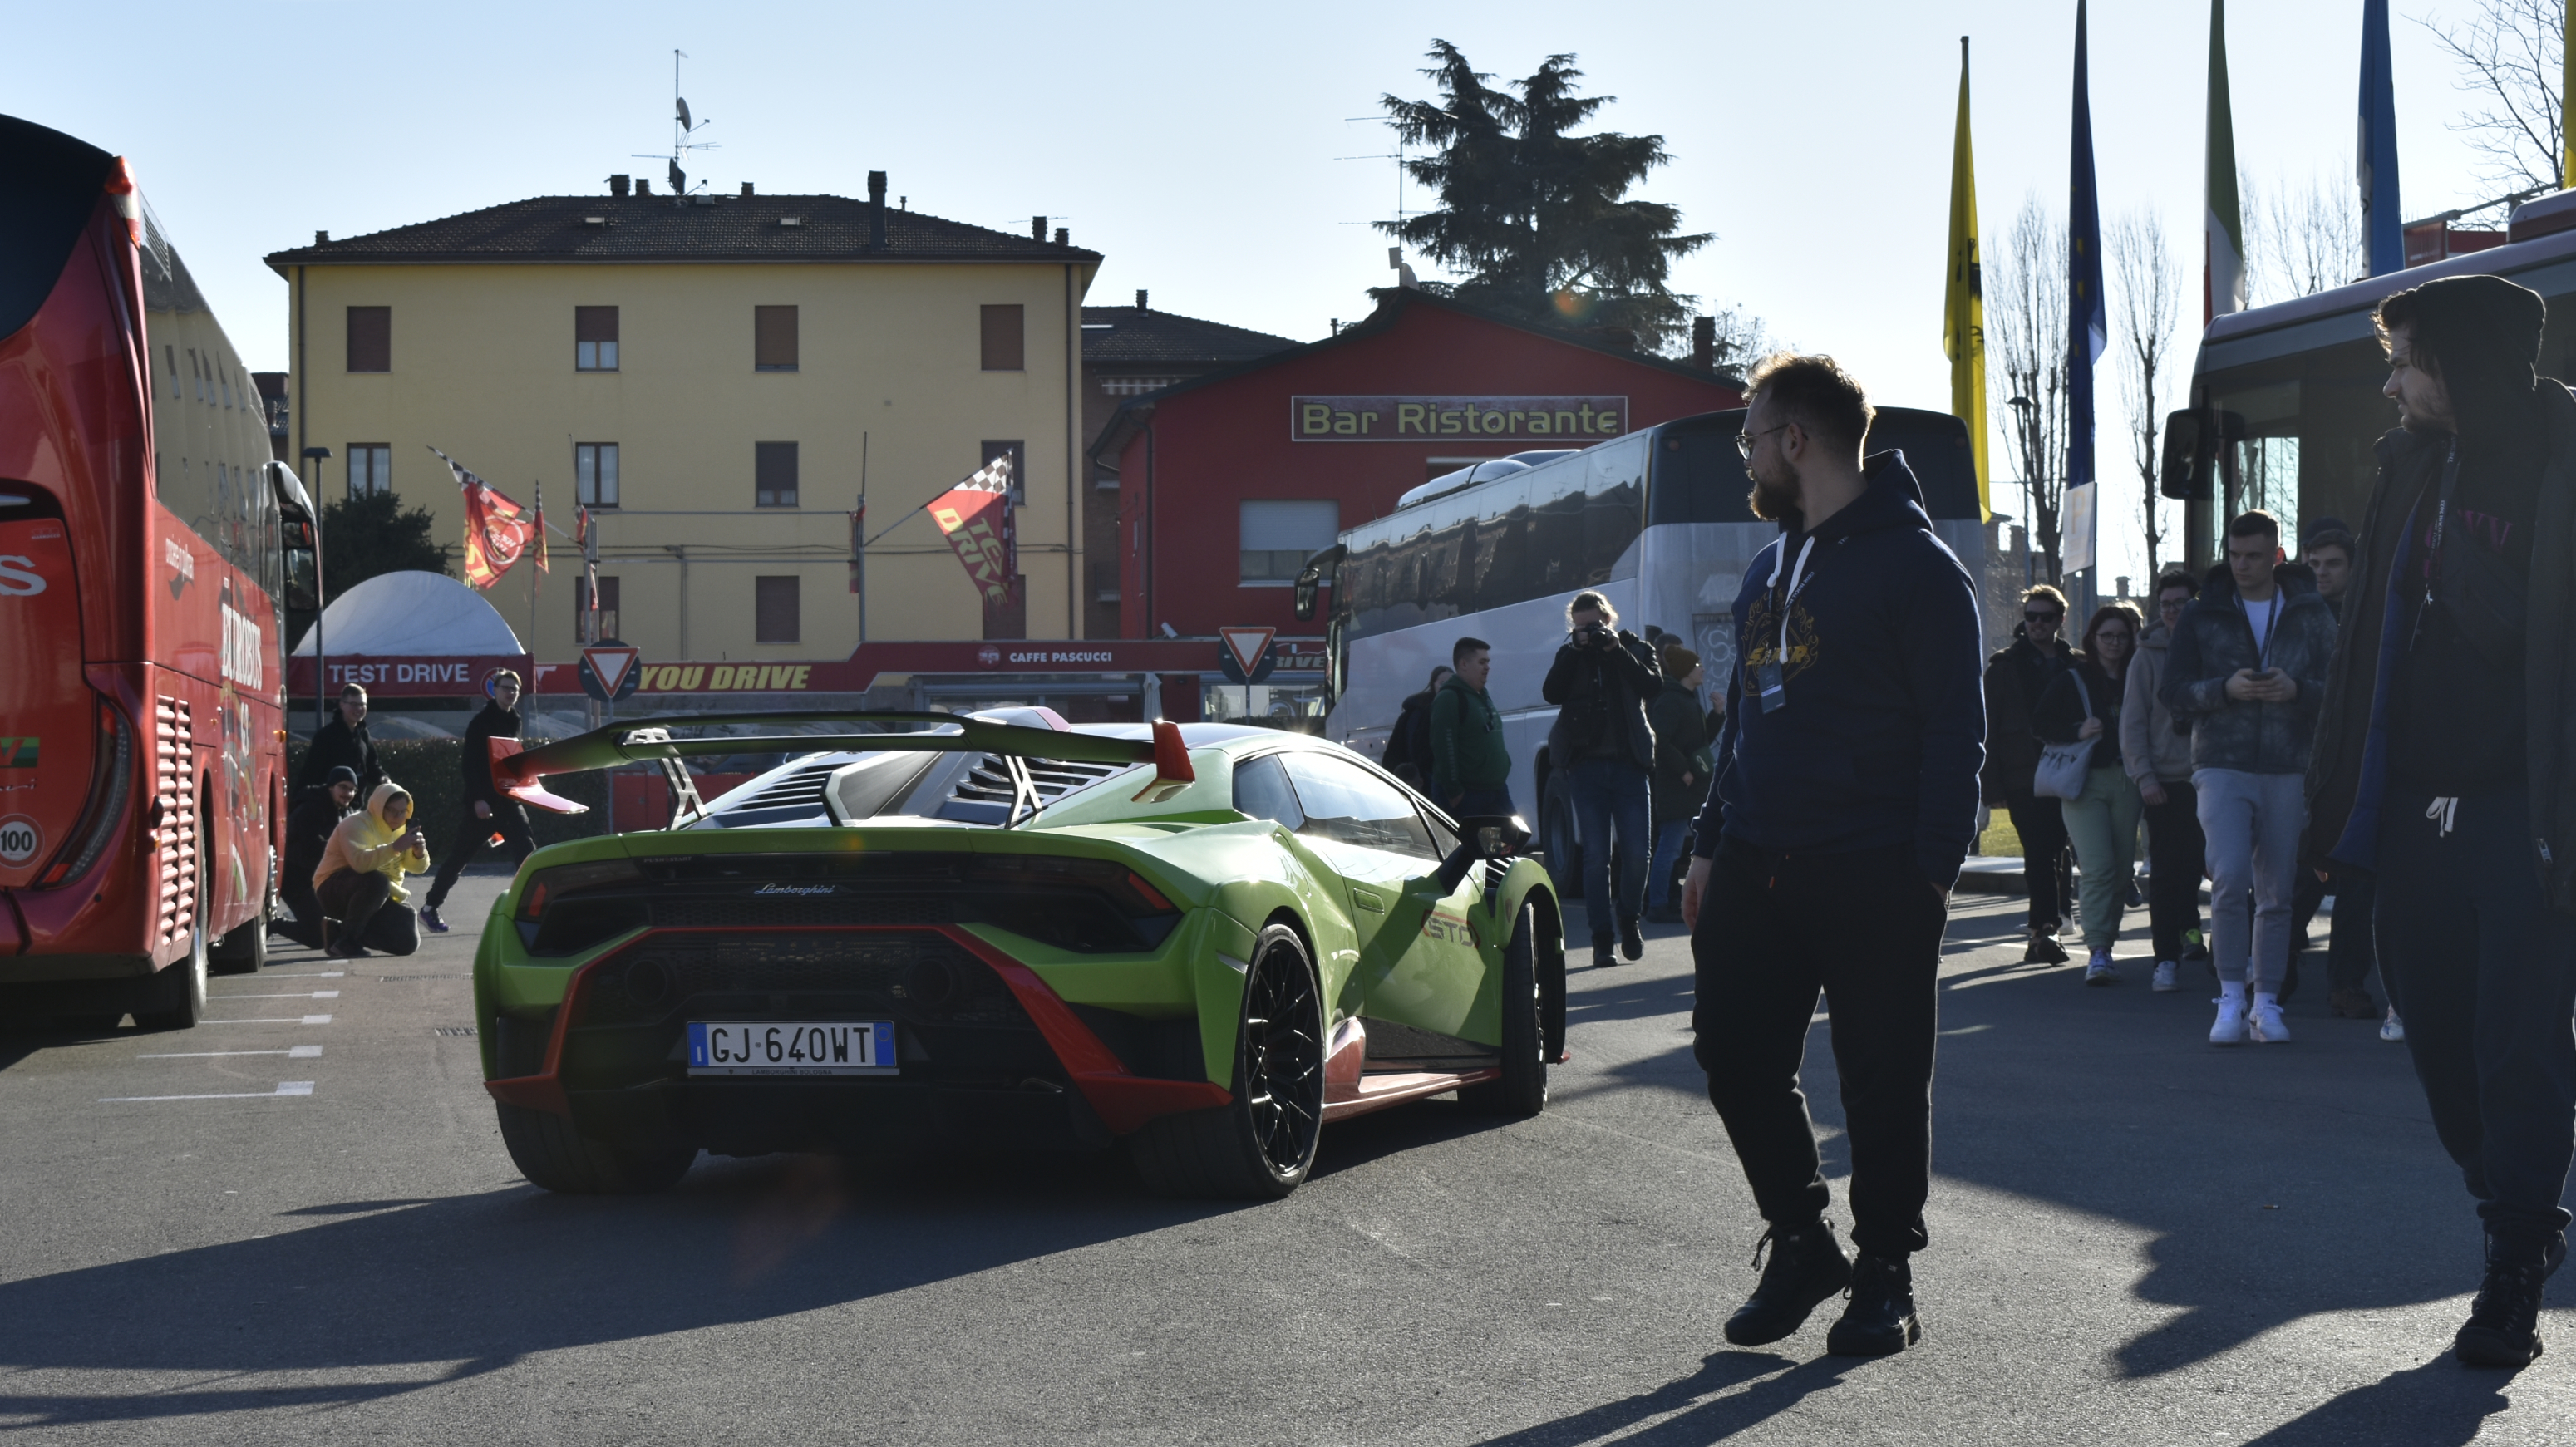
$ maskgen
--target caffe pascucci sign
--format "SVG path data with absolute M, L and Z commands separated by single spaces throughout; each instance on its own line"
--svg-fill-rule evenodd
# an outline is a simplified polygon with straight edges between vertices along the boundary
M 1466 439 L 1568 441 L 1583 446 L 1626 432 L 1630 399 L 1621 395 L 1545 396 L 1310 395 L 1290 397 L 1290 436 L 1298 442 L 1431 442 Z

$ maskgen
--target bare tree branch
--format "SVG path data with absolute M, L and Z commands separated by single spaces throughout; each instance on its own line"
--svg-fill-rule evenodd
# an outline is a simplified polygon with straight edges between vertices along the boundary
M 2008 451 L 2020 469 L 2029 503 L 2028 534 L 2043 552 L 2046 582 L 2061 582 L 2061 537 L 2068 424 L 2067 390 L 2068 312 L 2065 230 L 2031 193 L 2013 222 L 2002 254 L 1985 263 L 1986 351 L 1999 373 L 1996 390 L 2006 401 Z
M 2239 177 L 2248 253 L 2250 304 L 2265 305 L 2346 285 L 2362 274 L 2362 220 L 2357 198 L 2350 187 L 2313 173 L 2303 185 L 2286 181 L 2258 186 L 2251 178 Z
M 2454 87 L 2479 101 L 2450 125 L 2483 160 L 2477 177 L 2500 193 L 2557 187 L 2563 175 L 2561 158 L 2565 0 L 2474 0 L 2468 19 L 2454 26 L 2429 15 L 2414 17 L 2453 59 L 2461 74 Z
M 2159 484 L 2159 437 L 2162 421 L 2160 405 L 2187 283 L 2183 267 L 2169 245 L 2161 216 L 2151 211 L 2137 211 L 2115 221 L 2106 240 L 2118 310 L 2115 338 L 2120 357 L 2118 375 L 2123 402 L 2131 417 L 2136 464 L 2142 484 L 2142 520 L 2149 580 L 2158 577 L 2165 518 Z

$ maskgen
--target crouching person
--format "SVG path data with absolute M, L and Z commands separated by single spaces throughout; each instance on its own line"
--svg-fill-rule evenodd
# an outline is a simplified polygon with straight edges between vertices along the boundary
M 418 920 L 408 905 L 402 875 L 427 873 L 431 866 L 424 836 L 409 820 L 414 800 L 406 791 L 389 782 L 376 787 L 363 811 L 346 817 L 333 832 L 314 878 L 314 890 L 325 915 L 338 923 L 325 954 L 343 958 L 361 957 L 370 949 L 394 955 L 409 955 L 418 948 Z

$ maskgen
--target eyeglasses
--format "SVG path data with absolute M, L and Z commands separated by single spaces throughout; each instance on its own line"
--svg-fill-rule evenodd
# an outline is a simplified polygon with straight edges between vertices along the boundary
M 1737 448 L 1742 458 L 1749 461 L 1755 451 L 1759 438 L 1782 430 L 1794 424 L 1781 424 L 1775 427 L 1755 432 L 1740 432 L 1735 439 Z
M 2047 610 L 2049 611 L 2026 611 L 2024 616 L 2027 621 L 2035 623 L 2052 623 L 2062 620 L 2064 614 L 2059 611 Z

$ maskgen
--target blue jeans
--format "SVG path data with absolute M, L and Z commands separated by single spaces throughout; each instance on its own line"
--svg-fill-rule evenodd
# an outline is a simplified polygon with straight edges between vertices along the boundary
M 1674 868 L 1689 830 L 1694 821 L 1692 816 L 1681 816 L 1656 827 L 1647 901 L 1652 908 L 1660 909 L 1672 902 Z
M 1574 761 L 1571 783 L 1584 864 L 1584 898 L 1593 940 L 1597 945 L 1615 938 L 1615 923 L 1642 915 L 1645 878 L 1654 843 L 1650 826 L 1649 775 L 1645 769 L 1621 760 L 1585 758 Z M 1615 839 L 1618 874 L 1615 897 L 1610 873 Z

